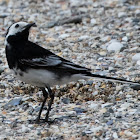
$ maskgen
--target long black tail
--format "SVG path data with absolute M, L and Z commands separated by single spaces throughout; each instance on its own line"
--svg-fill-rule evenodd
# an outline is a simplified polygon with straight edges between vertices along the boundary
M 104 80 L 117 82 L 124 83 L 131 84 L 135 85 L 133 84 L 137 85 L 140 85 L 140 83 L 135 82 L 123 79 L 113 77 L 109 77 L 107 76 L 101 75 L 90 73 L 89 72 L 86 76 L 94 77 L 95 78 Z

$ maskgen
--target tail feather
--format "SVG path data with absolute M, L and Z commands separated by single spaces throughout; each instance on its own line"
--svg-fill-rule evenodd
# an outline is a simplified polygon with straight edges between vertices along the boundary
M 136 85 L 140 85 L 140 83 L 135 82 L 123 79 L 113 77 L 109 77 L 107 76 L 101 75 L 90 73 L 88 73 L 87 76 L 94 77 L 94 78 L 106 80 L 111 81 L 123 83 L 131 84 Z

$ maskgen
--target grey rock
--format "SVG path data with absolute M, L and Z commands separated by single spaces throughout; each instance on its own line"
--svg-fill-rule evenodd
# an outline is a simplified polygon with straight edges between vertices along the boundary
M 120 18 L 127 16 L 126 12 L 119 12 L 118 15 L 119 19 Z
M 113 120 L 109 120 L 107 123 L 107 125 L 112 125 L 113 124 Z
M 41 107 L 39 106 L 35 107 L 34 110 L 35 112 L 39 112 L 39 111 Z
M 68 98 L 62 98 L 61 101 L 65 104 L 69 104 L 70 103 L 70 99 Z
M 108 45 L 107 49 L 109 52 L 113 51 L 117 52 L 115 51 L 119 51 L 123 48 L 123 44 L 121 44 L 121 43 L 117 41 L 114 41 Z
M 79 39 L 79 41 L 83 41 L 84 40 L 89 39 L 89 36 L 85 35 L 84 36 L 80 36 Z
M 74 107 L 74 111 L 78 114 L 85 112 L 87 110 L 80 108 L 76 107 L 75 109 Z
M 5 104 L 4 108 L 6 109 L 11 106 L 16 106 L 21 104 L 22 98 L 17 98 L 13 99 L 6 104 Z
M 113 109 L 111 108 L 109 108 L 108 112 L 113 113 L 114 113 Z
M 90 22 L 93 27 L 96 23 L 96 19 L 93 18 L 93 20 L 92 18 Z
M 140 53 L 136 53 L 132 58 L 133 61 L 137 61 L 140 60 Z

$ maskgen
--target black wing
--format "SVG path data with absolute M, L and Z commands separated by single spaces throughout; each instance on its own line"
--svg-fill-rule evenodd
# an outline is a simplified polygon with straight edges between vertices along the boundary
M 77 74 L 84 73 L 82 74 L 88 73 L 86 72 L 91 70 L 84 67 L 82 67 L 60 57 L 51 52 L 33 43 L 33 44 L 28 44 L 27 49 L 24 49 L 24 57 L 20 57 L 18 60 L 18 62 L 19 66 L 23 66 L 27 68 L 44 69 L 49 70 L 60 73 L 65 75 L 66 74 Z M 32 49 L 29 47 L 32 46 L 34 44 L 34 46 Z M 29 52 L 29 50 L 33 50 L 31 51 L 33 52 Z M 26 53 L 26 58 L 25 56 Z M 31 41 L 30 43 L 32 43 Z
M 37 67 L 35 68 L 39 67 L 37 68 L 46 67 L 56 66 L 62 63 L 61 59 L 58 59 L 60 58 L 55 56 L 55 55 L 48 55 L 50 56 L 36 57 L 28 59 L 20 59 L 19 62 L 24 65 L 27 65 L 31 67 Z

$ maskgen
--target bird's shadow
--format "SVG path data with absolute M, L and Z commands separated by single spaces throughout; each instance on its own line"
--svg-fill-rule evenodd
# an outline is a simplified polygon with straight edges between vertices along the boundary
M 49 124 L 47 125 L 57 124 L 63 121 L 63 122 L 66 121 L 67 121 L 75 117 L 76 116 L 62 116 L 54 119 L 50 119 L 47 121 L 44 120 L 46 119 L 40 119 L 39 123 L 38 121 L 37 123 L 36 120 L 28 120 L 28 123 L 31 124 Z

